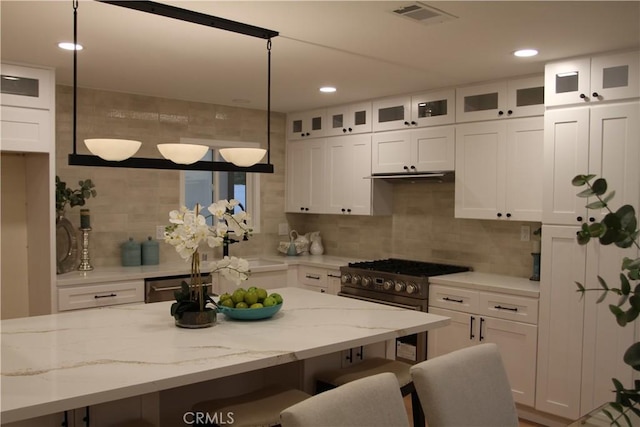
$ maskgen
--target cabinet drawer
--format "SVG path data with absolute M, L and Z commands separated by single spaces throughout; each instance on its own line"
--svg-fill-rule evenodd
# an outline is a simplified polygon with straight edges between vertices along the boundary
M 298 271 L 298 279 L 299 285 L 315 286 L 317 287 L 328 288 L 328 282 L 327 271 L 326 269 L 311 267 L 301 267 Z
M 459 288 L 454 288 L 437 285 L 429 285 L 429 306 L 431 306 L 472 313 L 478 313 L 479 299 L 478 292 Z
M 63 288 L 58 289 L 58 307 L 59 311 L 98 307 L 121 304 L 130 303 L 144 302 L 144 280 L 136 280 L 77 287 Z
M 536 299 L 509 295 L 485 292 L 479 292 L 479 314 L 503 319 L 516 321 L 533 324 L 537 324 L 538 316 L 538 302 Z

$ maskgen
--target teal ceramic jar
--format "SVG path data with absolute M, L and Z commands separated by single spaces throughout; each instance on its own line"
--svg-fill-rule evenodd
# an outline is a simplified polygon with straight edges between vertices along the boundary
M 123 243 L 121 247 L 121 258 L 122 266 L 141 266 L 141 245 L 138 243 L 133 241 L 133 238 L 129 238 L 128 241 Z
M 142 243 L 142 249 L 141 247 L 142 255 L 142 265 L 159 265 L 159 243 L 153 239 L 150 235 L 147 240 Z

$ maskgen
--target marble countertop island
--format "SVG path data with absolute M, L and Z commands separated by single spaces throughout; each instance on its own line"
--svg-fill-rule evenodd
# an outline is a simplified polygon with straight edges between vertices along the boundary
M 2 338 L 1 381 L 1 415 L 3 423 L 20 420 L 163 390 L 324 355 L 358 346 L 381 342 L 447 325 L 450 321 L 446 317 L 293 288 L 273 289 L 284 297 L 284 306 L 272 319 L 251 322 L 230 320 L 219 314 L 218 324 L 211 328 L 191 330 L 176 328 L 169 312 L 171 302 L 114 306 L 41 316 L 0 321 Z

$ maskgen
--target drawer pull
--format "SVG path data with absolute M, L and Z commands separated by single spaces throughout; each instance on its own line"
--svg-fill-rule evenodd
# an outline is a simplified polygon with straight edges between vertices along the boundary
M 517 312 L 518 310 L 518 308 L 516 307 L 510 308 L 512 307 L 504 307 L 500 305 L 497 305 L 493 308 L 500 310 L 507 310 Z
M 470 316 L 470 327 L 469 338 L 471 341 L 475 337 L 473 333 L 473 327 L 475 318 L 474 316 Z
M 460 300 L 447 297 L 443 297 L 443 300 L 446 301 L 458 303 L 463 303 L 463 301 L 461 298 Z
M 95 295 L 94 297 L 95 299 L 104 298 L 115 297 L 118 295 L 114 293 L 112 293 L 108 295 Z
M 341 278 L 341 276 L 340 275 L 329 274 L 326 276 L 330 277 L 335 278 Z
M 305 277 L 309 279 L 320 280 L 320 275 L 316 275 L 306 274 Z

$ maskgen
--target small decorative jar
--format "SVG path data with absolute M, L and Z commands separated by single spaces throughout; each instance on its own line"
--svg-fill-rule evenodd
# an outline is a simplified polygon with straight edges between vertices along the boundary
M 121 258 L 122 266 L 141 266 L 141 245 L 133 240 L 133 238 L 129 238 L 129 240 L 123 243 L 121 247 Z
M 159 246 L 158 242 L 153 240 L 151 236 L 148 236 L 147 241 L 144 241 L 141 246 L 142 258 L 142 265 L 159 265 Z

